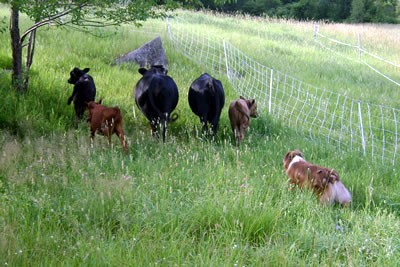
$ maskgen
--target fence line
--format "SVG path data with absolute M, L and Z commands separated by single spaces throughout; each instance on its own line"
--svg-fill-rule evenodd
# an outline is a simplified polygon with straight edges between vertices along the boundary
M 400 110 L 395 108 L 387 107 L 358 101 L 328 90 L 319 88 L 256 62 L 230 43 L 220 38 L 199 32 L 195 32 L 186 26 L 183 20 L 176 18 L 172 20 L 168 18 L 168 30 L 170 39 L 174 47 L 188 57 L 212 70 L 226 74 L 229 81 L 238 95 L 242 95 L 247 98 L 256 98 L 260 113 L 266 110 L 275 118 L 284 122 L 299 133 L 308 135 L 312 139 L 324 138 L 330 143 L 337 145 L 340 151 L 358 151 L 373 160 L 381 160 L 383 164 L 389 163 L 395 166 L 398 155 L 399 140 L 398 135 L 398 121 Z
M 375 72 L 396 85 L 400 87 L 400 82 L 399 82 L 380 71 L 375 67 L 370 64 L 364 60 L 362 55 L 367 55 L 375 59 L 392 66 L 400 69 L 400 65 L 392 62 L 378 55 L 371 53 L 363 48 L 361 42 L 361 34 L 358 34 L 358 44 L 356 45 L 350 44 L 328 37 L 324 35 L 319 32 L 319 28 L 317 24 L 315 24 L 314 29 L 314 42 L 318 43 L 322 47 L 336 54 L 349 60 L 354 61 L 354 59 L 350 58 L 345 55 L 338 52 L 325 45 L 320 40 L 319 42 L 318 37 L 319 37 L 328 41 L 335 44 L 349 48 L 354 49 L 354 51 L 358 52 L 358 61 L 363 64 L 364 64 Z

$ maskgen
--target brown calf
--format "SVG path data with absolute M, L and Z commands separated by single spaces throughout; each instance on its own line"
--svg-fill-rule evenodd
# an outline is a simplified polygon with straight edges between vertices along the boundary
M 237 144 L 238 144 L 244 139 L 245 131 L 249 127 L 250 123 L 250 117 L 254 117 L 254 118 L 258 116 L 257 111 L 257 105 L 254 99 L 247 100 L 240 95 L 240 98 L 232 102 L 231 103 L 229 109 L 229 117 L 231 125 L 232 130 Z
M 92 101 L 87 104 L 89 114 L 88 121 L 90 125 L 91 135 L 91 139 L 93 140 L 96 132 L 105 136 L 108 137 L 109 143 L 111 146 L 111 137 L 114 132 L 119 138 L 124 151 L 127 152 L 128 148 L 125 139 L 124 132 L 122 126 L 122 115 L 118 107 L 108 107 L 101 105 L 101 101 L 98 103 Z

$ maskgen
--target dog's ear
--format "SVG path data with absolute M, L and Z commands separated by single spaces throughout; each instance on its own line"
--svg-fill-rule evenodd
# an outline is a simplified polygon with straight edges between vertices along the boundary
M 295 149 L 293 152 L 293 154 L 301 157 L 304 158 L 303 154 L 299 149 Z
M 338 172 L 333 169 L 332 168 L 329 172 L 329 178 L 331 182 L 334 182 L 340 180 Z
M 333 173 L 331 173 L 329 177 L 331 182 L 334 182 L 338 180 L 338 176 Z
M 291 160 L 292 159 L 291 156 L 291 151 L 290 151 L 288 152 L 287 152 L 284 158 L 284 162 L 287 161 Z

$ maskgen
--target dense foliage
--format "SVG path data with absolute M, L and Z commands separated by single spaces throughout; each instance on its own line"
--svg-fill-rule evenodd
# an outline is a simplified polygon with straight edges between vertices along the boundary
M 349 22 L 373 22 L 398 23 L 399 21 L 398 2 L 397 0 L 341 0 L 337 1 L 331 0 L 239 0 L 234 3 L 230 3 L 218 6 L 207 0 L 202 0 L 204 6 L 208 8 L 225 12 L 241 12 L 258 16 L 265 15 L 275 17 L 293 18 L 303 20 L 326 20 L 338 22 L 348 21 Z

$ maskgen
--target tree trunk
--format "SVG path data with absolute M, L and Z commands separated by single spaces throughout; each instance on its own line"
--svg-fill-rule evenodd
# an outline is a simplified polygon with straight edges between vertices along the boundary
M 12 75 L 12 84 L 15 89 L 20 92 L 24 92 L 28 89 L 24 85 L 24 81 L 23 77 L 24 75 L 22 67 L 22 46 L 20 38 L 19 19 L 19 8 L 15 5 L 11 5 L 10 32 L 11 37 L 12 57 L 13 70 Z
M 29 74 L 30 68 L 33 62 L 33 58 L 35 49 L 36 37 L 36 30 L 33 30 L 30 34 L 29 41 L 27 46 L 26 59 L 26 68 L 24 78 L 24 88 L 27 90 L 29 87 Z

